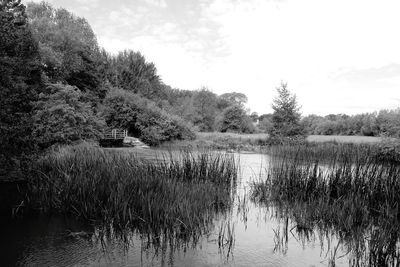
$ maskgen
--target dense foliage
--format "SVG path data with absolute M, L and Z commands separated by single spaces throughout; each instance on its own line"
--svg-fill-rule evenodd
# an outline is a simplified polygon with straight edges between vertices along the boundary
M 255 132 L 255 127 L 252 122 L 251 117 L 247 116 L 244 110 L 241 106 L 237 105 L 232 105 L 224 109 L 221 116 L 218 128 L 222 132 L 234 132 L 247 133 L 251 133 Z
M 68 85 L 58 84 L 49 84 L 45 92 L 40 94 L 39 99 L 36 103 L 35 108 L 35 113 L 33 118 L 34 124 L 34 134 L 38 142 L 41 147 L 48 147 L 54 144 L 66 144 L 79 140 L 98 139 L 101 135 L 102 130 L 105 126 L 105 122 L 103 118 L 97 115 L 89 103 L 82 99 L 83 95 L 81 91 L 76 87 Z
M 31 118 L 33 108 L 32 103 L 36 100 L 41 84 L 41 67 L 37 44 L 34 40 L 28 26 L 25 11 L 25 7 L 17 0 L 0 1 L 0 118 L 0 164 L 4 167 L 15 165 L 15 159 L 29 152 L 34 148 L 34 144 L 31 140 L 31 129 L 33 125 Z
M 190 125 L 178 116 L 171 115 L 159 108 L 151 101 L 131 92 L 120 89 L 114 89 L 108 93 L 104 102 L 105 108 L 104 114 L 107 124 L 116 128 L 124 128 L 129 130 L 127 131 L 140 138 L 147 143 L 153 145 L 157 145 L 161 142 L 176 139 L 194 139 L 194 134 L 191 130 Z
M 83 18 L 77 17 L 63 8 L 56 9 L 44 2 L 36 4 L 31 2 L 28 6 L 27 11 L 32 32 L 38 44 L 44 70 L 45 73 L 50 82 L 61 82 L 76 86 L 83 91 L 91 91 L 97 92 L 100 88 L 101 80 L 97 70 L 98 52 L 98 46 L 96 36 L 87 21 Z
M 337 115 L 331 114 L 324 117 L 315 115 L 310 115 L 303 118 L 301 122 L 308 134 L 337 135 L 353 135 L 376 136 L 400 137 L 400 109 L 393 110 L 382 110 L 376 113 L 369 113 L 350 116 L 343 114 L 339 114 Z

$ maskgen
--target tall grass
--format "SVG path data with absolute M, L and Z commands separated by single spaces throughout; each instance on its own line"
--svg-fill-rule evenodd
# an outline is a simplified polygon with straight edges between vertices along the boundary
M 397 266 L 400 262 L 400 237 L 398 233 L 400 229 L 400 166 L 396 161 L 379 158 L 376 153 L 377 147 L 354 145 L 322 144 L 309 146 L 276 147 L 271 150 L 274 160 L 270 163 L 266 180 L 255 182 L 252 186 L 252 199 L 256 202 L 274 206 L 279 212 L 279 217 L 291 220 L 294 224 L 293 228 L 307 236 L 317 229 L 325 235 L 329 232 L 334 233 L 338 239 L 352 254 L 352 259 L 356 259 L 354 266 L 374 265 L 385 266 Z M 334 267 L 334 260 L 330 264 Z
M 209 132 L 197 132 L 195 140 L 187 141 L 176 141 L 164 144 L 163 147 L 167 147 L 171 146 L 176 147 L 192 147 L 200 149 L 205 148 L 216 150 L 239 150 L 248 151 L 259 150 L 261 146 L 264 146 L 268 144 L 269 136 L 268 134 L 247 134 L 231 133 Z
M 307 163 L 316 161 L 330 164 L 339 161 L 361 162 L 372 161 L 376 163 L 389 163 L 400 164 L 400 141 L 392 140 L 385 140 L 378 144 L 359 144 L 331 142 L 319 143 L 306 143 L 282 145 L 274 145 L 269 147 L 265 147 L 263 151 L 276 158 L 294 159 L 296 162 L 303 161 Z
M 231 188 L 235 185 L 237 176 L 236 164 L 233 158 L 222 154 L 214 155 L 207 153 L 195 155 L 188 152 L 183 152 L 177 157 L 163 155 L 156 161 L 143 160 L 132 154 L 82 145 L 61 148 L 41 158 L 33 168 L 33 174 L 29 181 L 29 197 L 31 206 L 46 212 L 55 212 L 65 214 L 71 214 L 89 221 L 114 226 L 119 229 L 137 229 L 142 232 L 158 235 L 162 233 L 185 239 L 193 238 L 207 231 L 214 217 L 215 213 L 230 206 L 232 201 L 231 195 Z
M 262 182 L 254 184 L 254 192 L 258 197 L 285 200 L 295 200 L 304 201 L 324 199 L 332 203 L 346 199 L 362 201 L 371 212 L 387 213 L 385 209 L 395 209 L 395 213 L 391 212 L 394 216 L 400 216 L 398 208 L 400 201 L 400 165 L 392 162 L 383 163 L 375 157 L 370 156 L 368 148 L 355 146 L 340 146 L 332 150 L 325 151 L 318 147 L 295 147 L 291 150 L 285 149 L 286 154 L 271 163 L 266 180 Z M 332 155 L 330 161 L 323 160 L 328 154 Z

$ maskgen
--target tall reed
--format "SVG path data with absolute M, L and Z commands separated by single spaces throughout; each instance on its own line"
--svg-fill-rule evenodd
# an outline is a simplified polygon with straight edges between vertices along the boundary
M 235 185 L 237 176 L 236 164 L 233 157 L 220 154 L 201 153 L 197 155 L 187 152 L 183 152 L 177 157 L 164 155 L 155 161 L 144 160 L 133 154 L 107 150 L 89 146 L 80 145 L 71 147 L 64 147 L 50 153 L 39 160 L 33 168 L 32 175 L 29 180 L 29 203 L 36 208 L 46 212 L 54 212 L 73 215 L 93 222 L 110 224 L 120 229 L 132 228 L 149 233 L 161 234 L 161 232 L 184 238 L 189 238 L 201 234 L 207 230 L 214 217 L 215 212 L 225 209 L 231 205 L 231 188 Z
M 377 148 L 366 145 L 353 145 L 322 144 L 318 145 L 290 146 L 271 147 L 272 160 L 267 171 L 267 179 L 253 183 L 252 188 L 252 200 L 263 205 L 272 206 L 277 212 L 276 216 L 280 218 L 287 224 L 288 217 L 294 225 L 289 228 L 308 238 L 317 229 L 322 237 L 332 233 L 348 251 L 353 262 L 349 265 L 360 266 L 372 265 L 377 266 L 398 266 L 400 253 L 400 237 L 398 233 L 400 229 L 400 166 L 396 161 L 390 160 L 384 161 L 376 155 Z M 332 251 L 332 258 L 330 263 L 333 267 L 336 251 Z

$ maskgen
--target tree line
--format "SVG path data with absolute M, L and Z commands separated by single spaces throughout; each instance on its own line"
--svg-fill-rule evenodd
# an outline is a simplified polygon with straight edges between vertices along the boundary
M 18 0 L 0 0 L 0 152 L 0 161 L 14 165 L 22 155 L 28 155 L 32 152 L 45 149 L 55 144 L 65 144 L 84 139 L 98 139 L 106 128 L 126 128 L 131 135 L 138 137 L 152 145 L 165 141 L 176 139 L 193 139 L 196 131 L 230 131 L 251 132 L 255 130 L 244 106 L 248 99 L 244 94 L 232 92 L 218 96 L 206 88 L 193 91 L 172 88 L 164 83 L 159 76 L 155 65 L 147 61 L 141 53 L 129 50 L 122 51 L 115 55 L 110 54 L 100 47 L 95 34 L 86 19 L 78 17 L 63 8 L 54 8 L 48 3 L 29 3 L 26 7 Z
M 284 82 L 277 89 L 278 96 L 273 101 L 273 113 L 260 115 L 251 112 L 245 106 L 248 100 L 245 94 L 234 92 L 218 95 L 205 87 L 193 91 L 173 88 L 162 81 L 154 64 L 147 61 L 141 53 L 129 50 L 122 51 L 115 55 L 109 53 L 99 46 L 96 36 L 86 19 L 77 16 L 62 8 L 54 8 L 47 3 L 30 3 L 25 7 L 20 0 L 0 0 L 0 161 L 10 165 L 18 164 L 18 158 L 47 148 L 57 144 L 67 144 L 79 140 L 98 139 L 106 128 L 126 128 L 129 134 L 140 138 L 150 145 L 156 145 L 162 142 L 177 139 L 193 139 L 196 131 L 211 131 L 247 133 L 264 132 L 275 135 L 328 134 L 350 134 L 399 136 L 399 110 L 351 116 L 341 115 L 329 115 L 324 117 L 313 115 L 302 118 L 296 97 L 290 93 Z
M 295 95 L 291 94 L 287 88 L 287 84 L 282 82 L 280 87 L 277 88 L 278 96 L 274 101 L 272 107 L 274 112 L 270 114 L 265 114 L 258 116 L 257 114 L 251 115 L 258 120 L 258 130 L 275 135 L 291 136 L 298 135 L 345 135 L 374 136 L 389 137 L 400 138 L 400 108 L 390 110 L 388 109 L 375 112 L 352 115 L 340 114 L 330 114 L 325 116 L 321 116 L 313 114 L 305 116 L 301 116 L 300 109 Z

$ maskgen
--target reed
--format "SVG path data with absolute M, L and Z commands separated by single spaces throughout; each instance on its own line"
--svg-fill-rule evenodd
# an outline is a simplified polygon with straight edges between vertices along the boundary
M 315 231 L 319 232 L 319 236 L 333 236 L 340 243 L 332 249 L 329 264 L 334 267 L 337 249 L 339 245 L 351 254 L 351 266 L 396 266 L 399 262 L 400 251 L 399 246 L 400 238 L 398 234 L 400 229 L 400 165 L 394 160 L 383 160 L 377 156 L 379 147 L 364 145 L 321 144 L 304 146 L 284 146 L 271 148 L 272 160 L 269 166 L 266 180 L 254 182 L 252 186 L 252 200 L 257 203 L 273 207 L 277 215 L 288 230 L 288 218 L 292 223 L 289 233 L 297 232 L 298 239 L 305 238 L 315 235 Z M 282 242 L 287 239 L 277 238 L 277 247 L 286 247 Z
M 332 202 L 343 199 L 362 200 L 371 211 L 386 212 L 381 208 L 396 208 L 400 201 L 400 165 L 393 162 L 383 163 L 369 153 L 369 148 L 353 146 L 340 146 L 323 153 L 332 155 L 326 158 L 319 154 L 321 148 L 307 147 L 299 149 L 294 148 L 291 150 L 284 148 L 286 154 L 270 163 L 266 181 L 254 184 L 254 193 L 262 198 L 269 197 L 282 200 L 295 200 L 304 201 L 322 199 Z
M 216 212 L 221 211 L 229 207 L 232 202 L 231 191 L 236 182 L 237 174 L 237 167 L 233 157 L 222 154 L 201 153 L 196 155 L 189 152 L 182 152 L 177 156 L 163 154 L 156 160 L 151 161 L 142 159 L 134 154 L 102 149 L 85 145 L 59 148 L 41 158 L 35 165 L 30 173 L 35 173 L 29 180 L 29 202 L 31 206 L 44 212 L 54 212 L 73 215 L 91 222 L 100 223 L 104 225 L 112 225 L 118 229 L 135 229 L 158 236 L 165 234 L 184 239 L 195 238 L 208 230 Z

